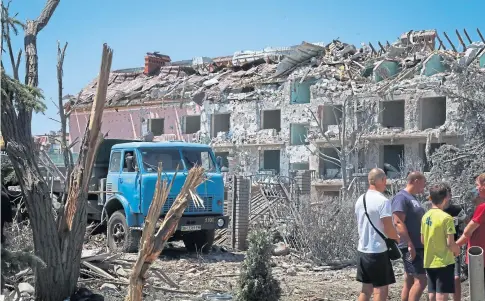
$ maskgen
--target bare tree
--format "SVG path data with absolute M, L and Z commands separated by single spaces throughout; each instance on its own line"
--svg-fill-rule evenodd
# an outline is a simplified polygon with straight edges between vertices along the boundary
M 45 110 L 45 105 L 39 100 L 42 96 L 37 89 L 38 79 L 37 35 L 47 24 L 60 1 L 49 0 L 38 18 L 27 22 L 24 28 L 25 34 L 26 71 L 25 84 L 21 84 L 17 79 L 9 77 L 2 67 L 2 91 L 1 120 L 2 132 L 6 142 L 6 150 L 15 171 L 25 199 L 32 229 L 35 253 L 46 265 L 45 269 L 35 269 L 36 283 L 36 300 L 62 300 L 68 297 L 74 292 L 79 275 L 81 254 L 84 234 L 86 227 L 86 208 L 85 199 L 94 158 L 98 146 L 103 137 L 100 133 L 101 119 L 107 91 L 107 83 L 111 65 L 112 51 L 104 45 L 98 90 L 93 106 L 89 124 L 83 139 L 79 160 L 69 179 L 70 188 L 65 208 L 60 212 L 57 221 L 53 213 L 52 204 L 47 186 L 41 174 L 37 163 L 31 130 L 32 112 Z M 11 18 L 3 14 L 2 19 L 3 40 L 10 46 L 9 34 L 5 34 L 8 27 L 5 22 Z M 2 6 L 3 12 L 8 12 L 8 7 Z
M 70 145 L 67 144 L 67 119 L 69 116 L 70 112 L 65 113 L 64 108 L 63 99 L 64 101 L 63 92 L 63 67 L 66 49 L 68 45 L 67 41 L 62 49 L 60 45 L 60 42 L 58 42 L 58 59 L 57 68 L 58 90 L 58 103 L 57 105 L 60 119 L 61 127 L 61 139 L 60 137 L 61 149 L 63 154 L 64 164 L 66 168 L 66 179 L 70 179 L 69 178 L 74 167 L 74 162 L 72 153 L 71 148 L 74 143 Z M 67 192 L 69 188 L 69 184 L 68 181 L 65 185 L 65 192 Z
M 320 159 L 333 164 L 339 168 L 342 182 L 343 182 L 343 188 L 348 189 L 350 182 L 349 167 L 353 155 L 355 155 L 361 150 L 365 148 L 365 135 L 371 132 L 376 122 L 376 117 L 378 113 L 377 102 L 364 100 L 357 97 L 353 94 L 344 98 L 342 102 L 331 101 L 327 105 L 332 111 L 336 125 L 337 134 L 331 130 L 327 124 L 322 120 L 322 112 L 319 107 L 318 113 L 309 110 L 313 121 L 317 124 L 318 133 L 311 137 L 306 137 L 317 149 L 316 153 Z M 323 138 L 327 145 L 336 152 L 337 157 L 333 157 L 326 154 L 319 149 L 319 143 L 315 140 Z

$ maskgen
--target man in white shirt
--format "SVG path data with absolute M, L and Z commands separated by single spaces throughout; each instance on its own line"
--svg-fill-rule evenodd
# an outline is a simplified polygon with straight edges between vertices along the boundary
M 386 176 L 383 170 L 378 168 L 373 168 L 368 175 L 369 189 L 364 195 L 360 196 L 356 203 L 355 208 L 359 236 L 357 270 L 357 281 L 362 282 L 362 289 L 358 301 L 368 301 L 374 292 L 374 301 L 385 301 L 388 297 L 388 286 L 396 282 L 392 265 L 387 252 L 387 247 L 385 242 L 376 231 L 369 221 L 370 218 L 374 226 L 383 234 L 387 237 L 398 241 L 398 235 L 393 225 L 391 205 L 390 201 L 382 194 L 386 188 Z

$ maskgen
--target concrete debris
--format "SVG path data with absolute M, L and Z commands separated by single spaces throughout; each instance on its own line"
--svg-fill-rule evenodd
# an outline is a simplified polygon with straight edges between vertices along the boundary
M 348 89 L 348 80 L 354 81 L 358 90 L 365 91 L 376 89 L 382 84 L 376 83 L 406 70 L 417 61 L 424 61 L 431 56 L 456 57 L 460 66 L 467 65 L 476 59 L 477 54 L 484 46 L 483 42 L 470 44 L 464 54 L 441 50 L 435 51 L 436 31 L 416 31 L 405 33 L 395 42 L 381 48 L 381 55 L 364 43 L 361 48 L 336 40 L 326 46 L 321 43 L 304 43 L 297 46 L 278 48 L 267 48 L 261 51 L 238 51 L 231 57 L 212 58 L 201 57 L 179 62 L 165 62 L 156 75 L 148 75 L 143 72 L 143 68 L 125 69 L 111 72 L 107 106 L 118 106 L 133 105 L 156 99 L 186 99 L 184 92 L 193 92 L 199 96 L 202 91 L 209 95 L 208 100 L 221 101 L 233 90 L 242 87 L 259 87 L 273 83 L 282 82 L 286 79 L 277 77 L 291 71 L 286 77 L 297 78 L 302 76 L 302 68 L 309 74 L 305 77 L 319 78 L 319 84 L 326 80 L 332 83 L 326 88 L 332 92 Z M 71 105 L 78 107 L 88 106 L 93 100 L 96 87 L 96 79 L 82 90 L 78 100 L 71 99 Z M 376 75 L 369 77 L 374 71 L 380 72 L 376 67 L 385 63 L 389 76 Z M 216 66 L 201 73 L 197 66 L 212 65 Z M 233 100 L 244 100 L 247 95 L 238 98 L 233 96 Z M 213 74 L 219 74 L 217 79 Z M 261 90 L 255 93 L 261 95 Z
M 21 295 L 28 294 L 28 295 L 32 295 L 35 293 L 35 289 L 34 288 L 31 284 L 24 282 L 18 284 L 18 289 Z
M 114 284 L 110 283 L 103 283 L 100 288 L 101 291 L 107 293 L 113 293 L 118 292 L 118 288 Z
M 273 249 L 272 251 L 272 255 L 277 256 L 285 256 L 290 254 L 290 250 L 285 244 L 280 242 L 281 243 L 276 244 Z

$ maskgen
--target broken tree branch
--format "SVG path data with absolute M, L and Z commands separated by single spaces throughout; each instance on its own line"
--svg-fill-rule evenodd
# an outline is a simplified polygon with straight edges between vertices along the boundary
M 83 140 L 79 157 L 78 163 L 73 170 L 70 178 L 68 179 L 70 188 L 68 194 L 65 209 L 59 227 L 59 232 L 70 231 L 76 211 L 78 202 L 85 202 L 81 197 L 87 193 L 88 185 L 95 156 L 100 145 L 104 138 L 100 131 L 101 127 L 103 113 L 107 92 L 108 83 L 112 60 L 113 51 L 104 43 L 103 48 L 102 58 L 96 95 L 92 107 L 90 118 Z
M 62 49 L 58 40 L 58 56 L 57 69 L 58 91 L 58 103 L 57 105 L 59 112 L 61 127 L 61 147 L 63 155 L 64 160 L 64 164 L 66 168 L 66 179 L 69 179 L 74 166 L 73 158 L 72 153 L 70 149 L 67 144 L 67 119 L 64 111 L 63 100 L 63 68 L 65 52 L 68 45 L 67 41 Z M 65 194 L 69 189 L 69 180 L 65 184 Z
M 166 180 L 161 183 L 162 166 L 160 163 L 158 171 L 158 179 L 155 194 L 146 219 L 141 242 L 142 247 L 132 270 L 126 301 L 141 301 L 143 288 L 145 279 L 145 275 L 151 265 L 160 255 L 167 240 L 172 236 L 176 229 L 179 221 L 188 204 L 188 195 L 197 205 L 201 198 L 194 192 L 196 188 L 205 181 L 204 170 L 200 165 L 190 169 L 183 186 L 180 192 L 177 196 L 172 206 L 166 215 L 161 226 L 155 235 L 153 235 L 156 222 L 170 190 L 173 180 L 168 189 Z

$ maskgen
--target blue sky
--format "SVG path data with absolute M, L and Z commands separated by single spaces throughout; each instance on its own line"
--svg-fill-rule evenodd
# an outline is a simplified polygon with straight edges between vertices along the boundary
M 99 0 L 70 1 L 62 0 L 50 22 L 38 36 L 39 74 L 39 86 L 44 92 L 48 109 L 45 113 L 34 116 L 32 127 L 34 134 L 42 134 L 60 128 L 59 124 L 47 117 L 58 119 L 57 109 L 51 101 L 57 102 L 56 64 L 57 60 L 57 41 L 69 42 L 64 65 L 64 94 L 76 94 L 98 74 L 102 45 L 107 42 L 114 50 L 112 69 L 117 69 L 143 66 L 145 52 L 158 51 L 169 56 L 174 60 L 189 59 L 199 56 L 212 56 L 230 55 L 239 50 L 258 50 L 268 46 L 288 46 L 306 42 L 328 42 L 335 38 L 358 45 L 362 42 L 392 42 L 403 32 L 410 30 L 437 29 L 443 38 L 442 32 L 446 31 L 457 46 L 458 42 L 454 30 L 466 28 L 473 40 L 478 40 L 477 27 L 485 34 L 485 0 L 453 1 L 431 1 L 427 0 L 387 1 L 376 0 L 358 1 L 326 1 L 249 0 L 243 1 L 203 0 L 184 1 L 180 0 L 155 1 Z M 45 4 L 45 0 L 12 0 L 11 13 L 18 12 L 20 21 L 37 17 Z M 16 49 L 23 48 L 23 33 L 13 41 Z M 25 66 L 23 60 L 20 69 L 23 79 Z M 4 63 L 8 65 L 9 59 L 5 56 Z

